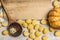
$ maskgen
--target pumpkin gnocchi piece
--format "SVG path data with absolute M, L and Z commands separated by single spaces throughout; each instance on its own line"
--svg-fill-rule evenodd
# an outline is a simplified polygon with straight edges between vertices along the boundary
M 8 33 L 8 30 L 3 30 L 2 34 L 5 35 L 9 34 Z
M 0 6 L 2 6 L 1 3 L 0 1 Z
M 36 31 L 38 32 L 35 32 L 35 36 L 38 37 L 40 36 L 40 32 Z
M 43 30 L 43 34 L 46 34 L 48 32 L 48 28 L 44 28 Z
M 31 19 L 26 19 L 26 23 L 30 24 L 32 21 Z
M 38 30 L 40 26 L 37 24 L 34 26 L 35 31 L 36 30 Z
M 23 34 L 23 35 L 27 37 L 29 35 L 28 31 L 24 31 Z
M 44 27 L 42 26 L 40 26 L 38 30 L 41 31 L 43 31 Z
M 23 24 L 22 24 L 24 28 L 27 28 L 28 26 L 28 24 L 24 22 Z
M 51 27 L 49 28 L 50 32 L 54 32 L 54 29 Z
M 47 23 L 46 19 L 42 19 L 41 21 L 40 19 L 40 23 L 46 25 L 44 24 L 48 24 Z
M 30 29 L 29 32 L 32 33 L 34 32 L 34 29 Z
M 55 31 L 54 35 L 56 36 L 60 36 L 60 31 Z
M 36 20 L 32 20 L 32 25 L 35 25 L 36 24 Z
M 34 40 L 40 40 L 40 38 L 39 37 L 35 37 Z
M 8 27 L 8 22 L 4 21 L 2 22 L 2 26 L 6 27 L 7 25 Z
M 29 24 L 28 27 L 28 29 L 33 29 L 33 25 L 31 24 Z
M 48 40 L 48 35 L 47 37 L 46 35 L 42 37 L 42 40 Z
M 18 21 L 17 19 L 17 24 L 18 22 L 21 26 L 24 22 L 24 21 L 19 19 Z
M 28 38 L 27 40 L 34 40 L 32 38 Z
M 0 12 L 0 17 L 3 17 L 3 12 Z
M 29 37 L 33 39 L 34 37 L 35 39 L 35 35 L 32 33 L 30 33 Z
M 0 23 L 0 29 L 2 26 L 1 21 Z
M 56 0 L 54 0 L 53 4 L 55 8 L 56 7 L 59 7 L 58 1 Z

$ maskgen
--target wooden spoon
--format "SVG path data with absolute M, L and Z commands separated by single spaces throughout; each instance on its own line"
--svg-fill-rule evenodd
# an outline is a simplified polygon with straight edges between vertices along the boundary
M 19 36 L 22 32 L 22 26 L 13 20 L 13 18 L 11 18 L 7 12 L 8 11 L 4 8 L 4 4 L 5 0 L 1 0 L 2 5 L 3 9 L 5 12 L 9 22 L 9 24 L 7 28 L 9 32 L 9 35 L 14 36 L 12 37 L 16 37 Z M 12 27 L 16 29 L 17 32 L 13 33 L 15 34 L 10 33 L 10 30 Z

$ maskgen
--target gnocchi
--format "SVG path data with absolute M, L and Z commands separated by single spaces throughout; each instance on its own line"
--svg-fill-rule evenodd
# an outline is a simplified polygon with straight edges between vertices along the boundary
M 53 4 L 55 8 L 56 7 L 59 7 L 58 1 L 56 0 L 54 0 Z
M 55 31 L 54 35 L 56 36 L 60 36 L 60 31 Z
M 46 35 L 42 37 L 42 40 L 48 40 L 48 35 L 47 37 Z
M 29 37 L 33 39 L 34 37 L 35 39 L 35 35 L 32 33 L 30 33 Z
M 36 37 L 35 36 L 34 40 L 40 40 L 40 38 Z
M 2 25 L 0 22 L 0 27 L 1 29 Z
M 49 28 L 50 32 L 54 32 L 54 29 L 51 27 Z
M 33 29 L 33 25 L 31 24 L 29 24 L 28 27 L 28 29 Z
M 35 30 L 38 30 L 39 29 L 39 25 L 37 23 L 34 27 Z
M 40 36 L 40 32 L 36 31 L 38 32 L 35 32 L 35 36 L 38 37 Z
M 0 12 L 0 17 L 3 17 L 3 12 Z
M 24 22 L 23 24 L 22 24 L 24 28 L 27 28 L 28 26 L 28 24 Z
M 24 21 L 19 19 L 18 18 L 17 23 L 19 23 L 21 26 L 24 22 Z
M 3 30 L 2 34 L 5 35 L 9 34 L 8 33 L 8 30 Z
M 35 25 L 36 24 L 36 20 L 32 20 L 32 25 Z
M 32 33 L 34 32 L 34 29 L 30 29 L 29 32 Z
M 41 24 L 47 24 L 47 21 L 45 19 L 41 19 L 43 20 L 40 20 Z
M 24 36 L 28 36 L 30 34 L 26 31 L 24 31 L 23 34 Z
M 44 27 L 42 26 L 40 26 L 38 30 L 41 31 L 43 31 Z
M 30 24 L 32 21 L 31 19 L 26 19 L 26 23 Z
M 44 28 L 43 30 L 43 34 L 46 34 L 48 32 L 48 28 Z
M 8 27 L 8 22 L 4 21 L 2 22 L 2 26 L 6 27 L 7 25 Z
M 29 38 L 26 40 L 34 40 L 30 38 Z

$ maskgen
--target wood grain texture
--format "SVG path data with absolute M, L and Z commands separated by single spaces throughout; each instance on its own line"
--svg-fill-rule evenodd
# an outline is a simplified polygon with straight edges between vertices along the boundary
M 13 19 L 15 20 L 16 19 L 25 19 L 29 18 L 34 19 L 39 19 L 46 18 L 46 17 L 48 13 L 51 9 L 52 4 L 50 0 L 2 0 L 4 8 L 9 16 Z

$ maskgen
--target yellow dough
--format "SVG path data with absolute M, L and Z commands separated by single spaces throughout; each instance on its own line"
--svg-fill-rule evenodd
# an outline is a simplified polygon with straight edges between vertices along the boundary
M 34 37 L 35 39 L 35 35 L 32 33 L 30 33 L 29 37 L 33 39 Z
M 8 27 L 8 22 L 4 21 L 2 22 L 2 26 L 6 27 L 7 25 Z
M 48 32 L 48 28 L 44 28 L 43 30 L 43 34 L 46 34 Z
M 34 26 L 35 31 L 36 30 L 38 30 L 40 26 L 37 24 Z
M 30 38 L 29 38 L 26 40 L 34 40 Z
M 40 40 L 40 38 L 36 37 L 35 36 L 34 40 Z
M 32 20 L 32 25 L 35 25 L 36 24 L 36 20 Z
M 43 31 L 44 27 L 42 26 L 40 26 L 39 29 L 39 31 Z
M 56 0 L 54 0 L 53 4 L 55 8 L 56 7 L 59 7 L 58 1 Z
M 0 12 L 0 17 L 3 17 L 3 12 Z
M 24 22 L 23 25 L 24 28 L 27 28 L 28 26 L 28 24 Z
M 28 36 L 29 35 L 28 31 L 24 31 L 23 34 L 24 36 Z
M 35 32 L 35 36 L 38 37 L 40 36 L 40 32 L 36 31 L 38 32 Z
M 48 35 L 47 37 L 46 35 L 42 37 L 42 40 L 48 40 Z
M 33 29 L 33 25 L 31 24 L 29 24 L 28 27 L 28 29 Z
M 0 29 L 2 26 L 1 21 L 0 23 Z
M 21 26 L 24 22 L 24 21 L 19 19 L 18 21 L 17 19 L 17 24 L 18 22 Z
M 3 30 L 2 34 L 5 35 L 9 34 L 8 33 L 8 30 Z
M 0 8 L 2 6 L 0 1 Z
M 32 33 L 34 32 L 34 29 L 30 29 L 29 32 Z
M 55 31 L 54 35 L 56 36 L 60 36 L 60 31 Z
M 43 20 L 40 20 L 41 24 L 47 24 L 47 21 L 45 19 L 41 19 Z
M 54 29 L 51 27 L 49 28 L 50 32 L 54 32 Z
M 30 24 L 32 21 L 31 19 L 26 19 L 26 23 Z

